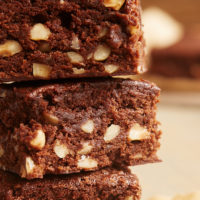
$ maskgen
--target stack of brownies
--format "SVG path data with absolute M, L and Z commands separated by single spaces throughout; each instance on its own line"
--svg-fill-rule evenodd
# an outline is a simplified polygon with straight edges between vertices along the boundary
M 159 144 L 160 133 L 156 116 L 156 105 L 160 91 L 158 87 L 150 82 L 116 78 L 110 78 L 114 76 L 125 75 L 134 75 L 143 71 L 144 45 L 139 0 L 1 0 L 0 7 L 0 143 L 0 200 L 7 200 L 131 200 L 140 200 L 140 188 L 136 176 L 128 172 L 127 167 L 134 165 L 158 161 L 156 154 Z

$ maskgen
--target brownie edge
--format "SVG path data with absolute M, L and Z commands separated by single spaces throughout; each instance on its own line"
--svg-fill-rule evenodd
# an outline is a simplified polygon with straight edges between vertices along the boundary
M 14 81 L 43 80 L 48 80 L 66 78 L 93 77 L 106 77 L 116 75 L 125 75 L 142 73 L 144 70 L 144 48 L 145 44 L 142 29 L 140 0 L 120 0 L 112 2 L 105 0 L 94 0 L 90 1 L 82 0 L 36 0 L 32 1 L 28 0 L 1 0 L 0 9 L 0 83 Z
M 90 173 L 83 173 L 72 175 L 54 176 L 45 176 L 43 180 L 37 179 L 29 181 L 21 178 L 11 173 L 5 172 L 0 171 L 0 199 L 3 200 L 139 200 L 141 191 L 139 186 L 137 176 L 113 169 L 106 169 Z
M 1 95 L 0 102 L 0 148 L 1 152 L 0 167 L 1 169 L 13 172 L 18 174 L 22 177 L 28 179 L 41 178 L 46 174 L 69 174 L 84 171 L 95 171 L 105 167 L 115 165 L 119 167 L 141 164 L 158 161 L 156 154 L 159 145 L 160 131 L 158 127 L 159 123 L 156 119 L 156 107 L 160 90 L 155 85 L 145 81 L 139 81 L 116 79 L 95 79 L 90 80 L 84 80 L 70 81 L 63 83 L 30 87 L 18 86 L 14 87 L 8 86 L 0 86 L 0 91 Z

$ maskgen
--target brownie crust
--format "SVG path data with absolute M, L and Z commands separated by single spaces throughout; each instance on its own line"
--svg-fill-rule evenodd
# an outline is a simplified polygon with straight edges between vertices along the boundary
M 92 171 L 100 169 L 106 166 L 110 166 L 114 165 L 122 167 L 158 161 L 156 154 L 159 144 L 160 132 L 156 118 L 156 106 L 160 91 L 158 87 L 146 81 L 138 81 L 118 79 L 101 79 L 97 80 L 92 79 L 88 80 L 67 81 L 57 84 L 39 85 L 23 87 L 23 84 L 15 84 L 15 86 L 0 86 L 0 150 L 0 167 L 5 170 L 11 171 L 16 173 L 23 177 L 30 179 L 37 178 L 42 178 L 44 174 L 66 174 L 83 171 Z
M 52 176 L 45 176 L 43 180 L 37 179 L 29 181 L 24 179 L 19 178 L 17 175 L 7 172 L 0 171 L 0 200 L 40 200 L 38 199 L 46 200 L 109 200 L 139 200 L 141 191 L 139 186 L 137 177 L 135 175 L 124 173 L 125 172 L 109 169 L 105 169 L 100 171 L 89 173 L 83 173 L 74 175 Z
M 1 0 L 0 11 L 0 82 L 20 81 L 40 79 L 56 79 L 74 77 L 90 77 L 120 75 L 136 74 L 143 71 L 144 43 L 141 21 L 140 6 L 139 0 L 120 0 L 116 1 L 100 0 L 88 1 L 84 0 L 6 0 Z

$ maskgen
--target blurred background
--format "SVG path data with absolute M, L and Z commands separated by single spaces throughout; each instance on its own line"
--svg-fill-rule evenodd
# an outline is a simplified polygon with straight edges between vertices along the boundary
M 157 83 L 162 89 L 161 101 L 158 107 L 158 118 L 161 123 L 161 127 L 163 134 L 161 141 L 161 147 L 159 154 L 163 162 L 157 164 L 140 166 L 133 167 L 133 172 L 137 174 L 140 180 L 143 190 L 143 195 L 142 200 L 149 200 L 150 197 L 158 195 L 162 196 L 171 197 L 177 194 L 183 194 L 200 191 L 200 27 L 200 0 L 141 0 L 143 7 L 143 19 L 145 35 L 147 42 L 147 65 L 150 66 L 150 72 L 141 77 Z M 199 196 L 194 200 L 200 200 Z
M 164 10 L 174 17 L 175 18 L 182 23 L 187 27 L 189 27 L 193 24 L 195 24 L 200 23 L 200 1 L 198 0 L 141 0 L 142 2 L 143 9 L 145 9 L 152 6 L 156 6 Z

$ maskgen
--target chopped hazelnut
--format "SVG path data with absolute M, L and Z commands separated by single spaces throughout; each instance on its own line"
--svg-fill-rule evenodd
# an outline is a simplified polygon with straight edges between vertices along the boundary
M 82 169 L 89 169 L 96 168 L 98 165 L 97 161 L 93 159 L 85 157 L 86 156 L 82 156 L 80 160 L 78 162 L 78 167 Z
M 76 68 L 72 68 L 74 74 L 81 74 L 85 73 L 85 69 L 81 68 L 80 69 Z
M 94 122 L 91 120 L 90 120 L 86 121 L 86 122 L 82 124 L 81 128 L 84 132 L 88 133 L 92 133 L 94 129 Z
M 80 45 L 79 40 L 77 36 L 73 36 L 73 38 L 71 44 L 71 48 L 77 50 L 81 49 L 80 48 Z
M 46 26 L 44 24 L 38 23 L 36 24 L 31 28 L 30 33 L 30 39 L 35 41 L 44 40 L 48 40 L 51 34 L 50 29 Z
M 139 74 L 143 73 L 147 71 L 147 68 L 143 65 L 138 65 L 137 70 L 138 75 Z
M 150 133 L 147 130 L 147 129 L 141 126 L 137 123 L 133 125 L 130 129 L 128 133 L 128 137 L 130 141 L 135 141 L 139 140 L 138 141 L 142 140 L 147 139 L 150 137 Z
M 114 9 L 115 10 L 120 10 L 120 9 L 123 5 L 125 1 L 126 0 L 104 0 L 103 3 L 105 7 L 109 7 Z
M 110 47 L 109 47 L 106 45 L 99 45 L 98 47 L 97 45 L 96 51 L 94 53 L 94 59 L 97 61 L 103 61 L 107 59 L 110 55 L 111 54 L 111 50 Z
M 78 53 L 74 52 L 67 52 L 67 55 L 71 63 L 76 64 L 82 64 L 84 60 L 82 56 Z
M 126 0 L 104 0 L 103 3 L 105 7 L 112 8 L 115 10 L 119 10 L 123 5 L 125 1 Z
M 38 130 L 37 129 L 35 138 L 30 141 L 30 144 L 32 147 L 37 149 L 40 150 L 45 146 L 46 139 L 45 134 L 43 131 L 44 130 Z
M 107 34 L 108 30 L 106 27 L 105 27 L 101 28 L 101 29 L 98 35 L 98 38 L 102 38 L 103 37 Z
M 138 34 L 137 33 L 139 29 L 137 26 L 129 25 L 128 28 L 129 33 L 132 35 Z
M 85 142 L 84 144 L 83 142 L 83 147 L 79 152 L 78 150 L 78 154 L 82 155 L 86 155 L 86 154 L 90 153 L 93 147 L 93 146 L 88 143 L 90 142 Z
M 66 145 L 61 143 L 59 140 L 56 140 L 55 146 L 54 147 L 54 151 L 56 155 L 60 158 L 65 158 L 70 152 Z
M 21 167 L 21 175 L 24 179 L 29 173 L 30 175 L 33 171 L 35 167 L 35 164 L 31 157 L 26 157 L 25 163 L 25 167 L 24 165 L 22 166 Z
M 114 73 L 115 72 L 119 69 L 119 66 L 112 64 L 108 64 L 104 66 L 106 72 L 110 74 Z
M 33 75 L 34 77 L 49 78 L 50 73 L 51 71 L 51 67 L 48 65 L 36 63 L 33 63 Z
M 9 57 L 14 55 L 22 51 L 22 47 L 19 43 L 19 42 L 12 40 L 9 40 L 5 41 L 5 43 L 1 44 L 0 45 L 0 56 L 5 57 Z
M 105 135 L 104 136 L 104 140 L 107 142 L 109 142 L 116 138 L 119 134 L 120 132 L 120 126 L 119 125 L 115 125 L 113 124 L 107 128 L 106 131 Z
M 55 116 L 49 113 L 44 112 L 43 115 L 46 121 L 54 125 L 57 125 L 59 123 L 59 119 Z

